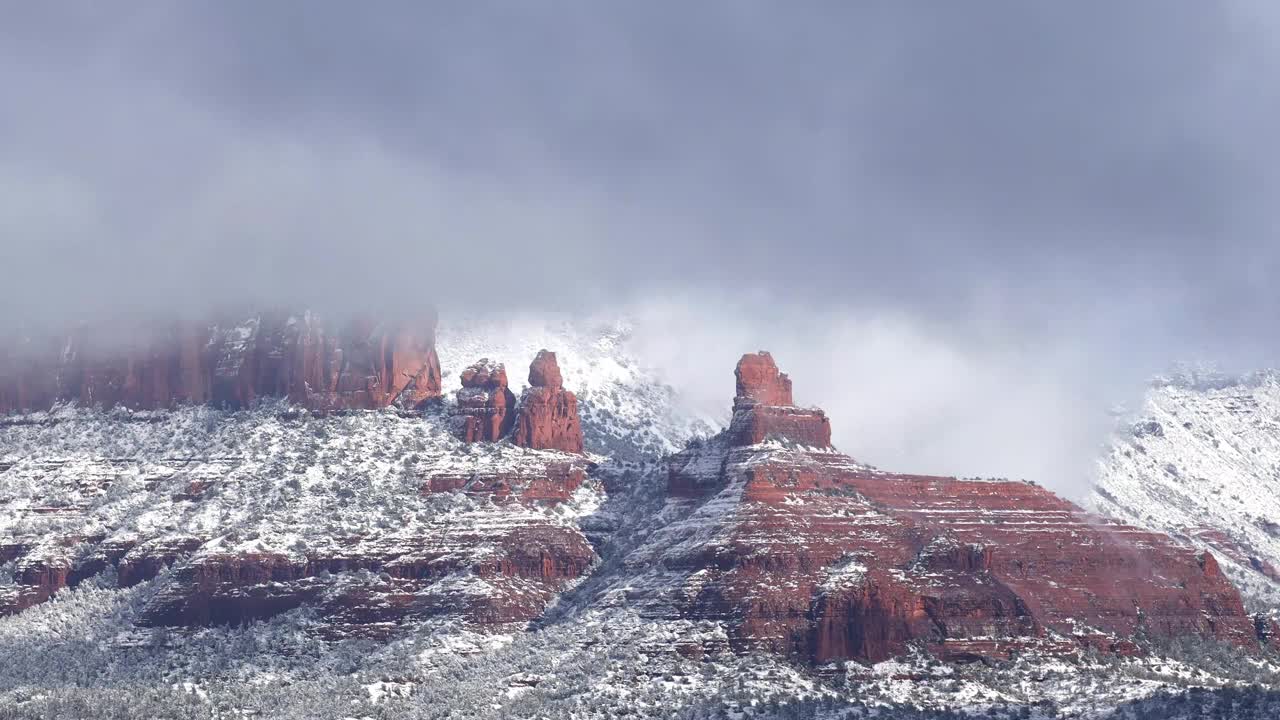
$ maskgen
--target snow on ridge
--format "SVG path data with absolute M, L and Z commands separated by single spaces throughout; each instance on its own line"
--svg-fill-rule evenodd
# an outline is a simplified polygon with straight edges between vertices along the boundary
M 1199 392 L 1209 392 L 1231 388 L 1252 389 L 1277 380 L 1277 370 L 1268 369 L 1236 373 L 1225 371 L 1212 364 L 1186 363 L 1176 363 L 1169 372 L 1152 377 L 1149 386 L 1156 389 L 1170 387 Z
M 1257 609 L 1280 607 L 1280 583 L 1259 571 L 1265 563 L 1280 569 L 1280 383 L 1274 370 L 1234 377 L 1196 368 L 1174 379 L 1162 378 L 1153 383 L 1139 411 L 1125 419 L 1099 463 L 1097 481 L 1085 504 L 1103 515 L 1169 534 L 1185 544 L 1211 550 L 1225 571 Z

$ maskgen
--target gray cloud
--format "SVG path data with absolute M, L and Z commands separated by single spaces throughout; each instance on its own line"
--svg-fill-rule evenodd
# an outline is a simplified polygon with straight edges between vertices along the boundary
M 1277 13 L 1268 2 L 819 2 L 799 4 L 712 2 L 400 3 L 27 3 L 8 8 L 0 37 L 0 250 L 5 268 L 0 307 L 7 322 L 46 322 L 105 311 L 187 308 L 244 300 L 399 306 L 435 302 L 478 308 L 591 308 L 686 297 L 728 313 L 777 305 L 793 315 L 752 323 L 753 347 L 785 342 L 804 315 L 849 328 L 892 316 L 910 337 L 962 354 L 964 362 L 938 362 L 956 380 L 984 361 L 1005 369 L 1012 382 L 1106 396 L 1177 357 L 1201 356 L 1242 365 L 1274 358 L 1280 244 L 1274 240 L 1278 110 Z M 838 356 L 811 346 L 801 366 Z M 707 327 L 731 322 L 708 311 Z M 841 351 L 859 351 L 847 334 Z

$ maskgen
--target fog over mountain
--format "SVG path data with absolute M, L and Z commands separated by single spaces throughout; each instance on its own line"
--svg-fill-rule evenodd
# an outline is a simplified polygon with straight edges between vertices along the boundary
M 1277 221 L 1280 91 L 1270 80 L 1280 68 L 1280 12 L 1269 2 L 819 2 L 804 4 L 721 2 L 381 3 L 8 3 L 0 33 L 0 253 L 0 325 L 36 327 L 124 314 L 202 310 L 227 303 L 304 303 L 317 306 L 628 315 L 640 354 L 701 408 L 725 404 L 724 371 L 743 351 L 769 347 L 795 378 L 797 401 L 820 403 L 830 412 L 838 447 L 866 461 L 901 469 L 1034 478 L 1071 493 L 1083 487 L 1111 405 L 1140 391 L 1143 378 L 1182 358 L 1237 367 L 1273 365 L 1280 354 Z

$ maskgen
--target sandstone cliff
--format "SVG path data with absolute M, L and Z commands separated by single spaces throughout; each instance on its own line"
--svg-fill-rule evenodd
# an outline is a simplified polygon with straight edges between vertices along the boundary
M 260 398 L 286 398 L 317 411 L 381 408 L 396 402 L 413 408 L 441 394 L 440 366 L 434 349 L 436 320 L 434 312 L 414 321 L 381 322 L 361 317 L 336 325 L 308 312 L 293 314 L 269 311 L 230 321 L 160 323 L 108 329 L 81 329 L 64 336 L 7 342 L 0 352 L 0 414 L 48 409 L 56 402 L 74 402 L 87 406 L 163 409 L 189 404 L 209 404 L 234 409 L 249 408 Z

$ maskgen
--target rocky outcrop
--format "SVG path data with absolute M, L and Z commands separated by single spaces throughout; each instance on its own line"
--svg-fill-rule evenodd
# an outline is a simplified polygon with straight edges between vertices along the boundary
M 790 383 L 763 353 L 740 362 L 734 426 L 720 436 L 671 458 L 669 493 L 690 505 L 687 517 L 661 530 L 626 560 L 629 568 L 643 578 L 628 584 L 645 590 L 636 598 L 649 614 L 726 622 L 735 648 L 784 653 L 815 663 L 848 658 L 876 662 L 906 652 L 909 643 L 923 643 L 945 658 L 1002 657 L 1027 649 L 1057 652 L 1088 646 L 1120 653 L 1136 651 L 1135 638 L 1193 635 L 1257 647 L 1259 628 L 1211 555 L 1179 546 L 1166 536 L 1103 520 L 1037 486 L 1021 482 L 964 480 L 881 472 L 812 442 L 812 417 L 797 426 L 775 425 L 767 433 L 795 443 L 746 443 L 740 416 L 790 401 Z
M 457 392 L 459 436 L 466 442 L 497 441 L 506 436 L 514 426 L 516 398 L 509 388 L 505 367 L 500 363 L 494 363 L 486 359 L 482 359 L 462 372 L 461 379 L 462 388 Z
M 580 454 L 583 450 L 583 434 L 575 395 L 564 388 L 555 353 L 542 349 L 531 364 L 529 376 L 529 386 L 522 395 L 516 420 L 513 441 L 516 445 L 537 449 L 557 450 Z
M 1280 571 L 1266 559 L 1263 553 L 1250 546 L 1244 541 L 1217 527 L 1196 526 L 1181 529 L 1181 534 L 1191 538 L 1196 544 L 1210 549 L 1231 561 L 1238 567 L 1248 568 L 1273 582 L 1280 583 Z
M 262 313 L 233 321 L 167 323 L 77 331 L 64 337 L 11 341 L 0 354 L 0 414 L 41 410 L 61 401 L 145 410 L 163 409 L 185 404 L 209 404 L 234 409 L 249 408 L 260 398 L 286 398 L 317 411 L 379 408 L 395 403 L 414 408 L 441 394 L 441 372 L 434 345 L 436 321 L 434 312 L 413 321 L 376 322 L 363 317 L 335 326 L 308 312 L 298 314 Z
M 563 382 L 555 353 L 545 350 L 540 350 L 531 363 L 528 379 L 530 387 L 545 387 L 551 389 L 563 389 Z
M 779 371 L 772 357 L 767 351 L 742 356 L 736 368 L 737 390 L 733 406 L 733 415 L 729 431 L 731 445 L 755 445 L 770 439 L 775 439 L 812 447 L 831 447 L 831 431 L 829 422 L 822 410 L 795 407 L 792 397 L 792 384 L 789 377 Z
M 734 404 L 734 410 L 753 405 L 780 406 L 793 406 L 792 383 L 788 375 L 781 373 L 770 353 L 765 350 L 743 355 L 735 369 L 736 389 Z

